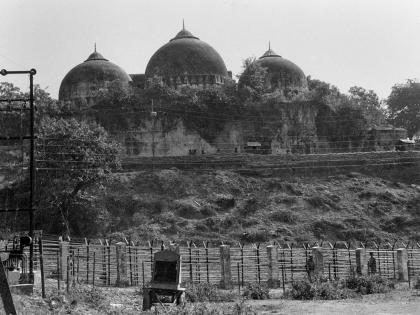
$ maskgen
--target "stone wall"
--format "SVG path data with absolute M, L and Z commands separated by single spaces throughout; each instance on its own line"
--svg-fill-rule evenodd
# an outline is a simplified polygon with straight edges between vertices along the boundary
M 240 128 L 234 124 L 228 123 L 223 131 L 217 137 L 212 144 L 202 138 L 197 132 L 187 130 L 181 120 L 178 121 L 173 129 L 168 131 L 164 130 L 161 120 L 156 119 L 156 121 L 148 120 L 144 122 L 143 126 L 124 132 L 113 135 L 119 142 L 123 144 L 124 150 L 123 154 L 130 156 L 171 156 L 194 155 L 207 154 L 221 152 L 234 152 L 235 146 L 240 151 L 243 146 L 242 134 Z

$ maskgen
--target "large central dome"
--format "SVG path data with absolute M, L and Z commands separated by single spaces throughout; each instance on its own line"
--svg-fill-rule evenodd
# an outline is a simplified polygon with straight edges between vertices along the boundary
M 211 84 L 222 83 L 228 74 L 224 61 L 216 50 L 212 47 L 191 34 L 184 27 L 177 35 L 166 44 L 156 51 L 149 61 L 145 73 L 147 79 L 156 76 L 161 78 L 169 85 L 210 83 Z

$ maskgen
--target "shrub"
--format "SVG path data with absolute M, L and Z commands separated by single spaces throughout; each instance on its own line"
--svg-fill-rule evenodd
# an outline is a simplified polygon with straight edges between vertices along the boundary
M 292 211 L 288 210 L 281 210 L 279 211 L 273 212 L 270 216 L 271 220 L 278 222 L 290 223 L 294 223 L 297 221 L 297 217 Z
M 215 284 L 205 283 L 201 283 L 188 286 L 186 290 L 186 300 L 190 302 L 230 302 L 234 301 L 236 297 L 235 293 L 231 291 L 220 290 Z
M 352 276 L 344 281 L 347 288 L 354 290 L 354 291 L 363 295 L 377 293 L 384 293 L 388 292 L 395 287 L 395 283 L 391 281 L 378 275 L 373 275 L 369 276 Z
M 269 240 L 269 236 L 268 231 L 262 230 L 264 231 L 258 231 L 244 232 L 240 237 L 241 242 L 248 243 L 263 243 L 268 241 Z
M 315 292 L 312 287 L 312 284 L 307 280 L 301 280 L 292 283 L 292 288 L 286 293 L 286 297 L 289 297 L 293 299 L 302 300 L 310 300 L 314 298 L 315 296 Z
M 203 206 L 200 211 L 201 213 L 204 217 L 215 216 L 217 215 L 217 213 L 214 206 L 210 205 L 206 204 L 208 205 Z
M 173 307 L 166 309 L 165 314 L 170 315 L 223 315 L 227 314 L 236 315 L 255 315 L 256 313 L 251 306 L 245 304 L 243 300 L 232 305 L 220 304 L 203 303 L 185 304 L 177 307 Z M 156 314 L 158 313 L 152 312 L 146 314 Z
M 246 298 L 256 300 L 260 300 L 269 299 L 269 289 L 267 285 L 266 284 L 258 283 L 248 283 L 242 295 Z
M 235 200 L 233 196 L 231 195 L 220 194 L 216 196 L 215 204 L 216 202 L 217 206 L 222 210 L 227 210 L 235 206 Z
M 295 282 L 292 284 L 292 288 L 286 292 L 285 296 L 293 299 L 306 300 L 318 299 L 325 300 L 330 300 L 352 298 L 356 297 L 358 295 L 362 295 L 376 293 L 384 293 L 390 291 L 391 288 L 394 288 L 394 283 L 385 278 L 376 275 L 374 276 L 352 276 L 348 279 L 339 281 L 327 281 L 327 279 L 317 279 L 317 281 L 311 283 L 307 279 Z
M 251 197 L 247 199 L 246 199 L 242 207 L 238 209 L 240 215 L 244 215 L 245 216 L 255 213 L 257 210 L 258 202 L 256 198 L 255 197 Z

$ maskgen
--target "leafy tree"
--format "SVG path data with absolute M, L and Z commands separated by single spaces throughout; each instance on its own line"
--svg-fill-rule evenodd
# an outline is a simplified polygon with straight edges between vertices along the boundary
M 389 121 L 394 125 L 398 127 L 402 127 L 407 129 L 408 135 L 411 138 L 416 132 L 420 131 L 420 83 L 415 80 L 407 80 L 407 82 L 402 84 L 396 84 L 392 87 L 392 91 L 387 100 L 387 102 L 389 113 Z
M 257 63 L 255 57 L 251 57 L 244 60 L 243 65 L 243 72 L 240 74 L 239 79 L 238 88 L 239 96 L 243 99 L 259 100 L 266 91 L 265 81 L 267 73 L 267 69 L 263 67 Z
M 386 123 L 384 110 L 381 106 L 379 99 L 376 93 L 372 90 L 367 90 L 361 87 L 354 86 L 349 89 L 349 99 L 354 105 L 362 110 L 365 117 L 369 125 L 380 125 Z
M 95 123 L 90 123 L 73 119 L 52 118 L 46 117 L 41 122 L 39 129 L 39 137 L 37 159 L 37 165 L 38 171 L 37 180 L 39 207 L 42 210 L 38 213 L 40 222 L 47 231 L 54 232 L 62 232 L 64 227 L 66 232 L 85 233 L 89 232 L 86 228 L 86 218 L 90 218 L 92 226 L 99 224 L 96 219 L 97 215 L 94 208 L 87 206 L 96 197 L 88 190 L 94 187 L 98 188 L 102 182 L 110 179 L 111 171 L 119 167 L 118 146 L 110 140 L 106 131 Z M 80 213 L 77 209 L 84 209 L 84 213 Z M 85 221 L 79 219 L 85 216 Z M 85 225 L 84 229 L 81 224 Z

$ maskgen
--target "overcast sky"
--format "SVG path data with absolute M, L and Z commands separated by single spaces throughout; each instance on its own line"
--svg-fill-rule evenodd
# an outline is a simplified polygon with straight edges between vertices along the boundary
M 144 73 L 148 61 L 156 50 L 175 36 L 182 27 L 183 17 L 187 29 L 217 50 L 225 61 L 227 68 L 235 74 L 240 73 L 243 60 L 250 56 L 260 57 L 267 49 L 269 40 L 273 50 L 300 66 L 306 75 L 334 84 L 343 92 L 355 85 L 374 90 L 381 98 L 386 98 L 394 84 L 403 82 L 409 78 L 420 78 L 420 0 L 210 0 L 70 0 L 0 0 L 0 68 L 15 70 L 34 68 L 38 71 L 34 81 L 47 89 L 53 97 L 57 97 L 60 82 L 70 69 L 85 60 L 92 51 L 95 42 L 100 53 L 130 73 Z M 0 78 L 17 84 L 23 89 L 27 89 L 27 80 L 18 80 L 9 76 Z

